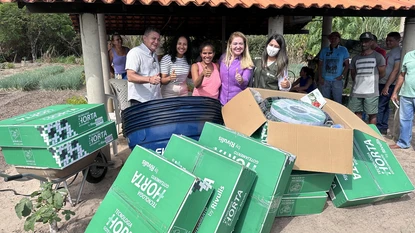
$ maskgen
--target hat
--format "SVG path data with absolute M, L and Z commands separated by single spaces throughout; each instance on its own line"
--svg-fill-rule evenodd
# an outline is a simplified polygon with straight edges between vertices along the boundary
M 365 32 L 361 34 L 359 38 L 361 40 L 374 40 L 374 37 L 372 33 L 368 32 Z
M 341 38 L 340 33 L 338 32 L 331 32 L 328 36 L 328 38 L 335 36 L 339 38 Z

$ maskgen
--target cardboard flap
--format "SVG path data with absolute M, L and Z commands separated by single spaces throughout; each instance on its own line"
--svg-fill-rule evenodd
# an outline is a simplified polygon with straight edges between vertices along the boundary
M 261 110 L 259 106 L 255 100 L 250 90 L 246 89 L 238 94 L 227 103 L 222 109 L 222 115 L 226 126 L 233 129 L 238 129 L 238 132 L 242 133 L 249 136 L 251 135 L 260 127 L 267 121 Z
M 340 122 L 347 125 L 349 127 L 345 127 L 348 128 L 355 129 L 370 135 L 380 140 L 385 141 L 385 139 L 368 126 L 369 125 L 359 118 L 359 117 L 344 106 L 333 101 L 328 99 L 326 99 L 327 103 L 323 108 L 323 110 L 327 112 L 332 118 L 335 123 L 339 123 Z
M 353 135 L 351 129 L 333 129 L 328 127 L 310 126 L 295 124 L 291 124 L 279 122 L 269 122 L 268 129 L 268 135 L 267 142 L 271 145 L 289 152 L 298 156 L 293 169 L 299 169 L 307 171 L 315 171 L 331 173 L 352 174 L 353 155 L 352 151 L 353 145 Z M 344 156 L 345 154 L 351 156 Z

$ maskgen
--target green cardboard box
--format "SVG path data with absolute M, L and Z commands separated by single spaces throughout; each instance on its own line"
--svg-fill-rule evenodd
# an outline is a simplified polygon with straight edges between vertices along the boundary
M 371 203 L 387 199 L 396 198 L 413 191 L 414 187 L 386 142 L 361 132 L 355 132 L 353 154 L 353 175 L 346 175 L 336 174 L 335 180 L 329 193 L 333 203 L 337 207 L 343 207 Z M 373 128 L 377 126 L 370 125 Z
M 34 167 L 53 168 L 62 169 L 70 165 L 97 150 L 105 146 L 117 138 L 117 133 L 115 123 L 109 120 L 102 125 L 84 133 L 55 145 L 44 148 L 18 147 L 2 147 L 2 151 L 5 158 L 6 163 L 13 165 Z
M 11 118 L 0 121 L 0 147 L 32 147 L 43 148 L 50 147 L 76 136 L 103 124 L 108 120 L 106 111 L 103 104 L 84 104 L 80 105 L 54 105 Z
M 315 192 L 292 194 L 288 194 L 283 196 L 282 200 L 277 213 L 277 217 L 290 216 L 297 216 L 314 214 L 318 214 L 322 212 L 325 206 L 327 198 L 327 193 L 323 191 L 319 192 Z
M 297 171 L 293 170 L 291 174 L 288 183 L 287 187 L 284 194 L 294 194 L 298 193 L 317 192 L 323 191 L 328 192 L 330 188 L 333 181 L 335 175 L 330 173 L 307 172 L 303 171 Z
M 262 232 L 269 233 L 272 227 L 277 210 L 292 170 L 295 160 L 295 156 L 270 146 L 266 145 L 255 139 L 243 135 L 223 126 L 206 122 L 200 136 L 199 142 L 204 145 L 213 149 L 224 156 L 232 159 L 254 170 L 257 174 L 257 179 L 252 188 L 235 228 L 235 232 L 257 233 Z
M 202 183 L 200 179 L 187 171 L 176 166 L 172 163 L 159 156 L 154 152 L 138 146 L 136 146 L 130 155 L 88 226 L 86 230 L 87 233 L 113 232 L 166 233 L 174 232 L 183 233 L 192 233 L 212 194 L 213 190 Z
M 240 164 L 232 160 L 222 156 L 214 151 L 205 147 L 198 142 L 184 136 L 172 135 L 165 149 L 163 156 L 189 171 L 204 180 L 207 185 L 216 188 L 212 197 L 209 203 L 203 218 L 196 228 L 196 232 L 205 233 L 229 233 L 233 231 L 252 186 L 256 176 L 255 172 Z

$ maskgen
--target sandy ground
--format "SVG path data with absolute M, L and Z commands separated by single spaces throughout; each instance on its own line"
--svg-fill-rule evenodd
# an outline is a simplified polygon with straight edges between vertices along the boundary
M 296 233 L 345 232 L 415 232 L 415 194 L 411 193 L 401 198 L 377 203 L 346 208 L 335 208 L 329 199 L 323 213 L 316 215 L 276 218 L 274 224 L 272 232 Z M 75 216 L 71 219 L 58 224 L 62 232 L 79 233 L 84 231 L 88 224 L 117 175 L 123 162 L 128 156 L 130 152 L 126 145 L 125 139 L 121 137 L 119 141 L 119 154 L 111 159 L 116 163 L 110 167 L 104 180 L 97 184 L 85 183 L 84 189 L 81 195 L 81 202 L 72 208 L 69 203 L 64 207 L 76 212 Z M 85 95 L 85 90 L 79 91 L 68 91 L 50 92 L 38 91 L 28 92 L 12 91 L 8 92 L 0 91 L 0 120 L 43 107 L 64 102 L 65 100 L 73 95 Z M 15 204 L 22 198 L 22 194 L 26 195 L 38 189 L 40 181 L 34 180 L 24 182 L 20 181 L 5 182 L 0 178 L 0 204 L 2 208 L 0 212 L 0 233 L 12 233 L 23 232 L 24 221 L 17 218 L 14 209 Z M 413 149 L 394 151 L 396 156 L 412 181 L 415 181 L 415 154 Z M 0 172 L 12 175 L 17 173 L 14 167 L 6 164 L 0 151 Z M 83 175 L 81 173 L 70 187 L 71 195 L 76 196 Z M 37 223 L 35 232 L 42 233 L 50 232 L 48 226 Z M 387 138 L 388 144 L 393 142 Z

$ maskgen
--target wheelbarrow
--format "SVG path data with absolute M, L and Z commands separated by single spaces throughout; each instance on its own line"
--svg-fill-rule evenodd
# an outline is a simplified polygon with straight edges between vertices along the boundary
M 41 182 L 51 182 L 56 185 L 56 190 L 62 185 L 68 192 L 68 200 L 71 205 L 74 206 L 79 203 L 85 182 L 86 181 L 90 183 L 97 183 L 103 180 L 108 170 L 108 162 L 104 154 L 99 150 L 86 156 L 82 159 L 61 170 L 51 169 L 46 169 L 35 167 L 26 167 L 14 166 L 19 174 L 13 175 L 4 174 L 0 172 L 0 176 L 3 177 L 5 182 L 14 181 L 25 181 L 33 179 L 37 179 Z M 68 187 L 76 178 L 81 171 L 83 176 L 77 195 L 77 199 L 72 199 Z M 72 177 L 74 177 L 68 186 L 67 180 Z

